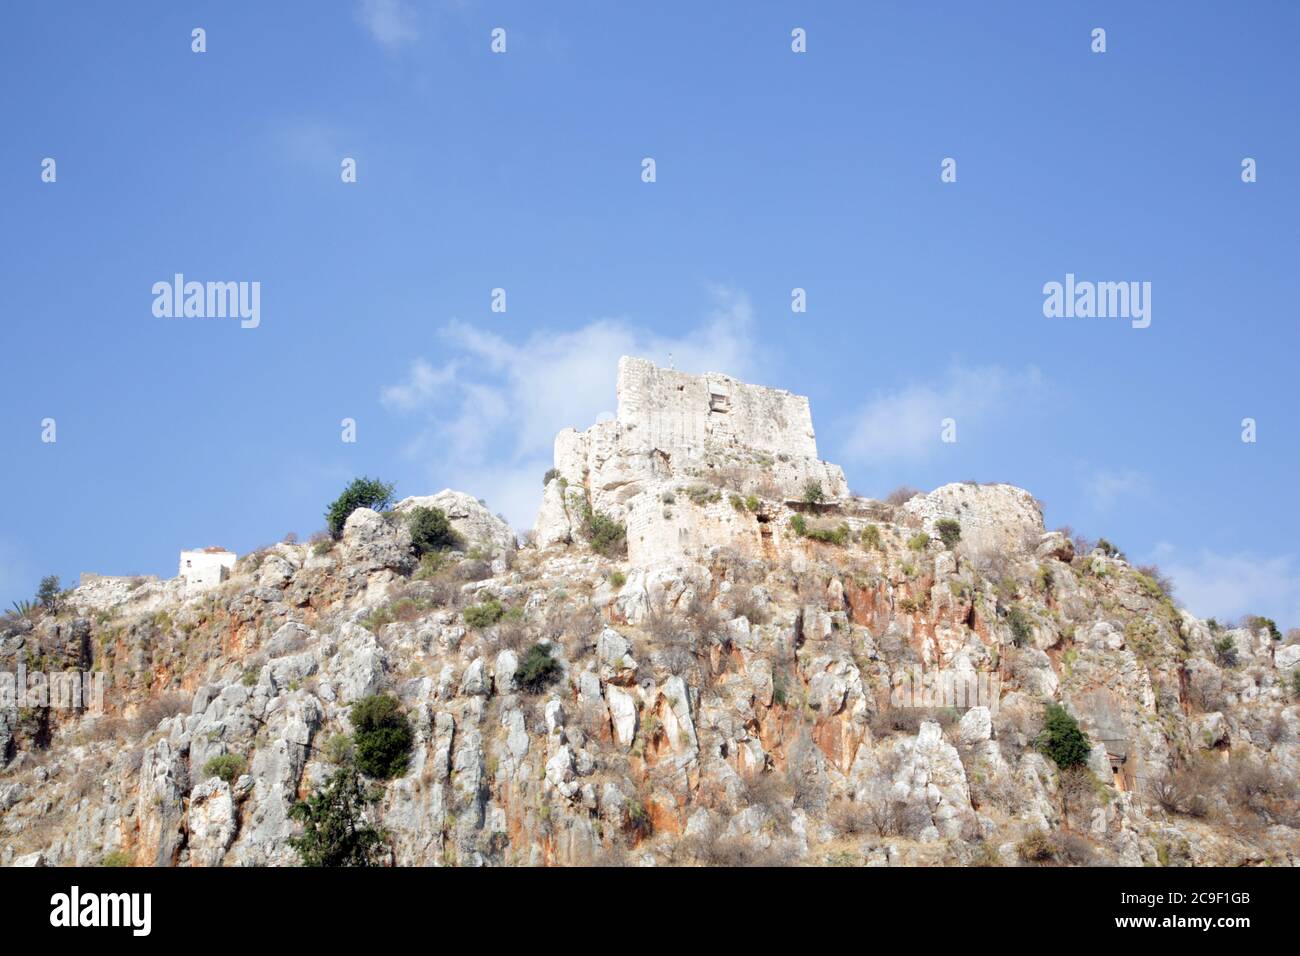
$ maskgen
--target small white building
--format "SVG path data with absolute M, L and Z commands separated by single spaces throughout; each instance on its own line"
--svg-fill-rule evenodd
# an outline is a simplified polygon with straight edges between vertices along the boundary
M 178 574 L 188 592 L 205 590 L 216 586 L 227 579 L 237 560 L 237 556 L 234 552 L 218 547 L 210 547 L 202 549 L 181 551 Z

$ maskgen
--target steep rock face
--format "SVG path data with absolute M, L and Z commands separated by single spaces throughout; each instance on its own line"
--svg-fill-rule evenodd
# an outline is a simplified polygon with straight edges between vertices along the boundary
M 366 814 L 387 833 L 385 859 L 398 865 L 747 864 L 1022 864 L 1021 844 L 1044 835 L 1056 861 L 1128 865 L 1296 863 L 1300 856 L 1300 710 L 1292 683 L 1300 652 L 1262 626 L 1223 627 L 1176 608 L 1155 582 L 1119 557 L 1076 553 L 1064 534 L 1044 531 L 1036 502 L 1012 486 L 950 485 L 897 506 L 846 496 L 824 470 L 830 501 L 790 500 L 816 462 L 810 427 L 795 396 L 751 396 L 727 382 L 703 376 L 708 401 L 733 412 L 756 407 L 785 424 L 766 439 L 732 423 L 718 441 L 792 442 L 790 477 L 749 493 L 753 460 L 714 485 L 700 480 L 692 447 L 712 448 L 715 409 L 680 422 L 642 414 L 557 441 L 559 476 L 545 488 L 543 536 L 519 549 L 479 503 L 453 492 L 403 501 L 397 515 L 353 512 L 338 543 L 276 545 L 240 559 L 226 582 L 189 597 L 172 582 L 88 577 L 56 613 L 0 619 L 0 670 L 85 668 L 105 675 L 104 713 L 37 702 L 0 715 L 0 865 L 95 865 L 111 854 L 143 866 L 295 865 L 293 805 L 329 780 L 352 728 L 351 705 L 378 692 L 396 697 L 413 733 L 410 762 Z M 443 508 L 476 554 L 450 553 L 418 570 L 402 514 L 419 502 Z M 1063 770 L 1041 746 L 1046 704 L 1064 705 L 1091 741 L 1084 765 Z M 593 552 L 583 526 L 590 493 L 627 521 L 628 559 Z M 678 373 L 632 368 L 628 379 L 651 382 L 629 407 L 663 402 Z M 958 521 L 962 536 L 950 549 L 933 532 L 941 517 Z M 619 431 L 633 420 L 667 464 Z M 550 679 L 536 677 L 538 648 L 556 662 Z
M 994 581 L 982 576 L 977 550 L 908 547 L 915 526 L 881 520 L 879 547 L 804 541 L 784 563 L 720 555 L 709 568 L 630 570 L 581 549 L 519 551 L 502 573 L 466 581 L 454 561 L 434 581 L 414 581 L 396 571 L 395 533 L 364 515 L 352 525 L 372 531 L 314 557 L 305 546 L 280 545 L 198 603 L 178 599 L 161 614 L 116 611 L 7 625 L 0 645 L 8 655 L 45 657 L 87 627 L 93 665 L 112 679 L 104 716 L 54 710 L 11 724 L 8 765 L 0 776 L 0 861 L 94 864 L 113 851 L 146 865 L 292 865 L 290 806 L 329 777 L 326 741 L 350 731 L 349 706 L 376 691 L 396 694 L 412 725 L 416 745 L 407 773 L 386 785 L 372 816 L 389 834 L 391 860 L 400 865 L 492 865 L 603 862 L 823 863 L 829 857 L 883 865 L 1018 859 L 1015 848 L 1028 834 L 1046 830 L 1065 852 L 1120 864 L 1294 862 L 1298 848 L 1293 783 L 1300 764 L 1300 714 L 1288 684 L 1294 645 L 1276 646 L 1264 630 L 1217 630 L 1174 610 L 1119 559 L 1097 575 L 1090 555 L 1067 563 L 1010 550 Z M 1094 744 L 1083 789 L 1035 748 L 1045 702 L 1063 701 Z M 1000 677 L 996 699 L 964 702 L 955 713 L 940 696 L 909 701 L 898 695 L 899 677 L 919 667 Z M 558 680 L 533 694 L 516 677 L 526 645 L 545 641 L 561 664 Z M 520 612 L 509 621 L 469 627 L 463 610 L 490 595 Z M 1150 781 L 1171 781 L 1206 801 L 1184 811 L 1157 798 Z M 242 757 L 246 770 L 229 784 L 207 774 L 210 760 L 225 753 Z M 1214 646 L 1227 638 L 1240 648 L 1237 665 L 1216 664 Z M 268 591 L 264 568 L 278 555 L 290 579 Z M 1032 636 L 1021 639 L 1006 619 L 1013 606 L 1032 624 Z M 418 608 L 409 621 L 381 613 L 403 601 Z

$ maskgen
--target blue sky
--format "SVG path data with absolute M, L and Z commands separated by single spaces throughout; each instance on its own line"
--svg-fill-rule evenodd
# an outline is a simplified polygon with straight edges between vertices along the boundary
M 843 465 L 855 490 L 880 497 L 902 482 L 928 489 L 951 480 L 1010 481 L 1043 499 L 1049 523 L 1108 538 L 1173 573 L 1181 598 L 1201 615 L 1271 614 L 1283 627 L 1300 625 L 1300 512 L 1293 499 L 1300 445 L 1295 396 L 1298 185 L 1287 164 L 1299 151 L 1295 3 L 1122 3 L 502 3 L 373 1 L 363 3 L 9 4 L 0 15 L 0 252 L 7 303 L 0 382 L 0 603 L 31 595 L 43 573 L 174 573 L 178 550 L 217 543 L 242 551 L 322 527 L 324 506 L 354 474 L 384 476 L 405 496 L 453 486 L 483 497 L 520 527 L 531 524 L 555 431 L 613 410 L 616 356 L 627 351 L 696 371 L 714 370 L 810 395 L 822 456 Z M 151 286 L 180 272 L 190 279 L 261 282 L 261 323 L 154 317 Z M 1082 279 L 1152 283 L 1150 328 L 1115 319 L 1045 319 L 1042 286 L 1072 273 Z M 958 442 L 939 442 L 941 418 L 956 418 Z M 791 288 L 807 289 L 808 312 L 791 313 Z M 358 182 L 340 182 L 342 158 L 356 158 Z M 1258 183 L 1241 182 L 1242 158 L 1257 159 Z M 492 28 L 506 29 L 507 53 L 489 51 Z M 1107 29 L 1107 52 L 1090 52 L 1092 28 Z M 944 157 L 957 160 L 957 182 L 939 182 Z M 1241 442 L 1242 418 L 1257 420 L 1258 442 Z M 191 52 L 192 28 L 207 30 L 207 53 Z M 807 53 L 791 52 L 792 28 L 807 30 Z M 340 441 L 342 418 L 357 420 L 357 442 Z M 489 310 L 494 287 L 506 289 L 507 313 Z M 641 182 L 642 158 L 656 159 L 657 182 Z M 43 158 L 57 160 L 57 182 L 41 182 Z M 56 419 L 57 442 L 41 442 L 42 419 Z

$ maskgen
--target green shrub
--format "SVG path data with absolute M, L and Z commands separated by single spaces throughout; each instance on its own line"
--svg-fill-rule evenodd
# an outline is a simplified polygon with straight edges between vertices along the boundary
M 204 767 L 204 777 L 215 777 L 229 784 L 234 783 L 245 771 L 247 767 L 247 761 L 237 753 L 225 753 L 209 758 Z
M 1235 640 L 1232 636 L 1226 636 L 1214 642 L 1214 651 L 1216 660 L 1220 666 L 1227 668 L 1235 667 L 1238 662 L 1238 652 Z
M 833 529 L 821 528 L 807 528 L 804 535 L 812 540 L 841 546 L 847 542 L 851 530 L 847 524 L 842 524 Z
M 409 525 L 412 544 L 417 554 L 422 556 L 431 553 L 451 548 L 458 543 L 458 537 L 443 509 L 420 506 L 410 510 Z
M 593 550 L 607 558 L 624 553 L 626 548 L 626 526 L 607 515 L 592 508 L 590 502 L 583 501 L 582 512 L 583 528 Z
M 347 518 L 358 508 L 370 508 L 377 511 L 386 510 L 391 503 L 394 493 L 394 485 L 377 480 L 363 477 L 354 479 L 333 503 L 329 507 L 325 515 L 330 535 L 336 540 L 341 538 Z
M 1091 749 L 1091 742 L 1073 717 L 1060 704 L 1048 703 L 1045 710 L 1044 727 L 1037 740 L 1038 748 L 1055 762 L 1060 769 L 1065 770 L 1086 765 Z
M 110 852 L 104 856 L 100 862 L 100 867 L 111 868 L 120 868 L 129 867 L 133 864 L 130 855 L 124 851 L 119 849 Z
M 907 543 L 908 548 L 917 552 L 923 551 L 930 544 L 930 536 L 922 530 L 910 538 Z
M 882 542 L 880 530 L 878 526 L 874 524 L 869 524 L 863 528 L 860 536 L 860 540 L 865 549 L 872 550 L 878 550 L 882 547 Z
M 551 481 L 560 476 L 558 468 L 552 467 L 545 472 L 543 480 L 544 486 L 549 484 Z
M 745 507 L 749 512 L 757 512 L 761 505 L 760 499 L 755 495 L 749 495 L 745 500 Z
M 520 685 L 532 693 L 538 693 L 560 676 L 561 664 L 552 657 L 549 647 L 537 642 L 529 648 L 520 663 L 515 676 Z
M 961 529 L 960 524 L 957 520 L 949 518 L 942 518 L 935 523 L 935 529 L 946 548 L 951 550 L 961 538 Z
M 610 572 L 608 580 L 612 587 L 617 588 L 621 588 L 626 584 L 627 578 L 625 574 L 617 569 Z
M 1300 667 L 1296 667 L 1292 672 L 1291 679 L 1291 690 L 1293 697 L 1300 698 Z
M 288 839 L 289 845 L 298 853 L 303 865 L 311 867 L 366 867 L 379 865 L 382 860 L 384 834 L 364 820 L 365 808 L 377 802 L 381 794 L 378 788 L 368 786 L 361 778 L 357 767 L 349 764 L 336 770 L 325 785 L 304 801 L 297 802 L 290 810 L 290 817 L 304 825 L 302 835 Z
M 818 480 L 810 479 L 803 485 L 802 500 L 808 504 L 819 504 L 825 501 L 826 497 L 821 484 Z
M 490 597 L 480 603 L 466 607 L 463 612 L 464 619 L 467 625 L 476 628 L 482 628 L 490 626 L 500 620 L 504 613 L 504 608 L 496 597 Z
M 1028 614 L 1019 606 L 1014 606 L 1009 609 L 1007 620 L 1012 634 L 1012 644 L 1017 647 L 1022 647 L 1032 638 L 1033 632 L 1032 622 Z
M 802 537 L 807 534 L 807 522 L 804 515 L 796 513 L 789 520 L 789 525 L 796 535 Z
M 730 503 L 736 511 L 745 511 L 745 501 L 739 494 L 731 494 L 729 500 Z
M 413 731 L 396 698 L 390 695 L 382 694 L 368 697 L 354 703 L 351 708 L 350 719 L 353 725 L 357 767 L 364 773 L 378 779 L 388 779 L 405 774 L 412 748 Z

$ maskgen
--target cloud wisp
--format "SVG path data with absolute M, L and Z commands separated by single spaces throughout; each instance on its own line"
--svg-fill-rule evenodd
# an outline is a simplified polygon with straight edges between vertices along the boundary
M 878 395 L 862 405 L 846 423 L 847 436 L 843 448 L 847 460 L 876 464 L 895 463 L 912 464 L 922 462 L 934 456 L 943 445 L 944 419 L 952 419 L 957 434 L 985 423 L 1039 391 L 1043 384 L 1040 371 L 1033 366 L 1017 372 L 994 366 L 970 367 L 954 362 L 940 380 L 914 383 Z
M 439 365 L 422 356 L 412 360 L 403 378 L 380 389 L 381 403 L 391 412 L 413 418 L 416 432 L 403 451 L 408 458 L 428 459 L 430 476 L 484 496 L 518 528 L 531 526 L 541 495 L 541 476 L 551 465 L 554 434 L 567 426 L 583 429 L 614 412 L 618 358 L 624 355 L 640 356 L 690 372 L 720 371 L 740 379 L 759 374 L 760 360 L 753 343 L 753 309 L 746 295 L 724 288 L 713 288 L 714 308 L 696 327 L 678 335 L 663 335 L 620 319 L 599 319 L 571 331 L 535 331 L 522 340 L 453 320 L 439 331 L 449 357 Z
M 418 39 L 419 35 L 417 15 L 413 7 L 404 0 L 359 0 L 356 9 L 356 18 L 378 44 L 388 52 L 394 52 Z
M 1197 616 L 1215 617 L 1222 621 L 1234 621 L 1246 614 L 1262 614 L 1272 618 L 1284 629 L 1300 625 L 1300 562 L 1294 554 L 1263 555 L 1249 552 L 1222 553 L 1203 548 L 1189 554 L 1168 544 L 1159 544 L 1153 552 L 1163 570 L 1175 583 L 1179 601 Z

